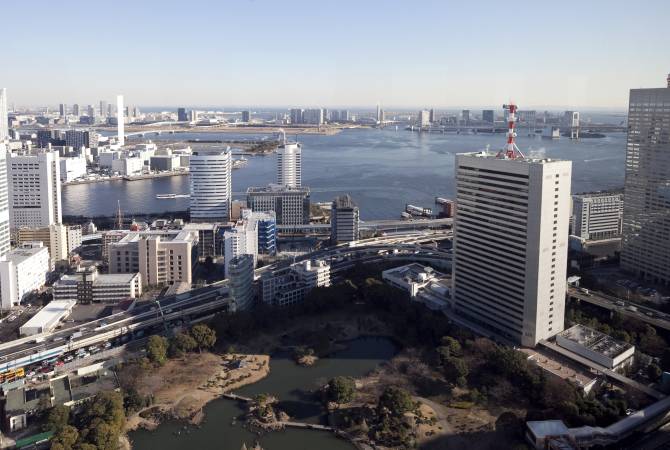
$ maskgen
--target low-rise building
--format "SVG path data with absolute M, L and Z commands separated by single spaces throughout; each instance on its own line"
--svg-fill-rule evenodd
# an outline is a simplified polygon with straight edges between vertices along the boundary
M 142 174 L 144 166 L 144 162 L 142 158 L 138 157 L 124 157 L 124 158 L 113 160 L 111 168 L 113 172 L 117 172 L 123 176 L 130 176 L 135 175 Z
M 87 172 L 87 162 L 85 156 L 78 156 L 74 157 L 62 157 L 59 159 L 60 169 L 60 176 L 61 182 L 70 182 L 76 179 L 86 176 Z
M 181 167 L 181 160 L 180 155 L 168 154 L 170 155 L 155 155 L 150 157 L 150 166 L 151 170 L 158 171 L 170 171 L 175 170 Z
M 148 230 L 144 231 L 130 232 L 118 242 L 109 244 L 109 273 L 140 273 L 143 285 L 156 285 L 173 284 L 179 282 L 192 283 L 192 266 L 197 260 L 198 237 L 196 233 L 186 230 Z
M 573 230 L 572 234 L 586 240 L 602 240 L 607 239 L 620 238 L 622 233 L 623 201 L 623 193 L 592 193 L 590 194 L 583 194 L 573 195 Z
M 617 340 L 608 335 L 593 329 L 578 324 L 556 335 L 556 344 L 580 356 L 590 360 L 609 369 L 615 369 L 626 366 L 632 363 L 635 351 L 635 347 L 625 342 Z
M 139 298 L 142 293 L 141 273 L 115 274 L 100 274 L 96 271 L 83 271 L 70 275 L 65 275 L 53 285 L 53 294 L 54 300 L 74 300 L 78 303 L 117 303 L 129 299 Z
M 48 249 L 40 242 L 27 242 L 20 247 L 9 252 L 4 260 L 0 260 L 0 277 L 1 309 L 6 310 L 18 305 L 25 296 L 43 287 L 46 281 L 46 277 L 51 267 Z
M 382 278 L 391 285 L 408 292 L 412 300 L 418 301 L 424 304 L 431 309 L 436 310 L 444 309 L 448 307 L 451 299 L 450 290 L 450 277 L 429 267 L 416 263 L 412 263 L 407 265 L 386 270 L 382 272 Z
M 69 315 L 76 304 L 76 300 L 53 300 L 44 307 L 34 316 L 22 326 L 20 328 L 20 334 L 25 336 L 49 332 L 53 330 L 59 323 Z
M 223 244 L 219 230 L 219 224 L 215 223 L 189 223 L 183 226 L 183 230 L 194 232 L 198 234 L 198 255 L 200 260 L 204 260 L 208 257 L 215 258 L 223 254 Z
M 68 226 L 61 224 L 54 224 L 48 227 L 33 228 L 25 227 L 20 228 L 16 236 L 18 245 L 20 246 L 29 242 L 40 242 L 48 249 L 52 267 L 57 263 L 61 261 L 67 261 L 70 253 L 75 249 L 81 246 L 82 242 L 82 229 L 80 225 L 74 225 Z
M 330 286 L 330 265 L 323 261 L 305 261 L 300 263 L 296 263 L 287 268 L 282 269 L 272 272 L 265 272 L 261 275 L 260 282 L 260 293 L 261 301 L 268 305 L 279 307 L 285 307 L 303 302 L 310 291 L 317 287 L 325 287 Z

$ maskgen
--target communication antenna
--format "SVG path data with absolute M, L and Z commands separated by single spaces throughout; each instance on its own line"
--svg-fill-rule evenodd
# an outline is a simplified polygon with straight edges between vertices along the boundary
M 123 229 L 123 214 L 120 205 L 120 200 L 117 200 L 117 206 L 116 221 L 115 219 L 117 229 Z
M 518 109 L 517 104 L 511 103 L 507 105 L 503 105 L 503 109 L 508 110 L 508 123 L 507 142 L 506 147 L 497 154 L 498 158 L 512 159 L 521 158 L 525 158 L 524 154 L 520 151 L 515 142 L 516 134 L 515 130 L 516 116 L 516 112 Z

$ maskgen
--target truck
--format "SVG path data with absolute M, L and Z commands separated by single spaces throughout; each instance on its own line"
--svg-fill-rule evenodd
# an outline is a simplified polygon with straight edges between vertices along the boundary
M 80 331 L 78 331 L 69 336 L 70 341 L 71 341 L 75 339 L 79 338 L 83 336 L 83 333 Z

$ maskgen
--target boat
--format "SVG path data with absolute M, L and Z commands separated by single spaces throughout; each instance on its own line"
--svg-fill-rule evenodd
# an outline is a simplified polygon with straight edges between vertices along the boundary
M 156 198 L 159 199 L 168 199 L 185 198 L 189 198 L 191 194 L 177 194 L 171 193 L 169 194 L 156 194 Z

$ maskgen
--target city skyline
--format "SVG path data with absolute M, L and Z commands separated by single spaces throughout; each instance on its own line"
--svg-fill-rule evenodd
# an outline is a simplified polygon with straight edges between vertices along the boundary
M 352 4 L 325 5 L 317 12 L 305 2 L 278 4 L 261 0 L 224 5 L 204 1 L 186 8 L 150 2 L 90 6 L 77 1 L 64 4 L 41 3 L 41 13 L 31 18 L 30 27 L 19 21 L 8 21 L 6 30 L 12 37 L 5 60 L 18 67 L 31 67 L 38 63 L 47 70 L 7 70 L 0 84 L 8 89 L 9 104 L 23 105 L 71 103 L 87 104 L 123 93 L 130 103 L 150 106 L 191 104 L 212 105 L 321 106 L 373 107 L 377 102 L 396 108 L 428 105 L 438 108 L 468 106 L 473 108 L 514 101 L 525 107 L 625 108 L 629 87 L 662 87 L 657 74 L 667 72 L 670 60 L 661 57 L 670 32 L 663 22 L 670 10 L 666 2 L 651 1 L 643 8 L 616 8 L 611 2 L 563 3 L 561 9 L 524 2 L 511 8 L 501 1 L 475 5 L 428 2 L 420 8 L 407 9 L 400 4 Z M 63 58 L 64 52 L 30 52 L 30 48 L 41 48 L 42 32 L 57 22 L 86 23 L 92 14 L 100 19 L 91 39 L 72 39 L 67 41 L 67 53 L 87 55 L 87 69 L 75 58 Z M 20 4 L 8 4 L 3 8 L 8 17 L 23 15 Z M 645 23 L 634 33 L 624 33 L 631 23 Z M 96 82 L 89 83 L 92 69 Z M 552 20 L 537 20 L 544 15 Z

